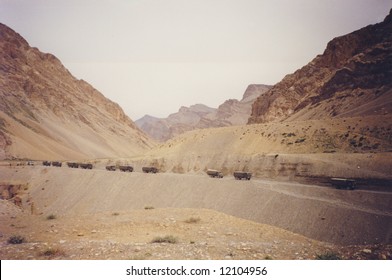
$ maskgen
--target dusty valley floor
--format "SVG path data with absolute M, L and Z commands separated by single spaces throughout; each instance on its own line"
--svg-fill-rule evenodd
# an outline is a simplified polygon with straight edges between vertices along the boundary
M 247 181 L 237 181 L 229 176 L 219 179 L 212 179 L 203 174 L 179 174 L 169 173 L 155 174 L 112 172 L 101 169 L 87 170 L 37 166 L 26 166 L 16 167 L 0 166 L 1 184 L 19 186 L 7 191 L 9 196 L 14 192 L 12 200 L 0 200 L 0 259 L 314 259 L 318 256 L 331 256 L 346 259 L 392 259 L 391 229 L 392 221 L 392 192 L 361 190 L 339 190 L 326 186 L 274 181 L 257 178 Z M 9 244 L 10 237 L 17 241 L 17 235 L 24 239 L 22 244 Z

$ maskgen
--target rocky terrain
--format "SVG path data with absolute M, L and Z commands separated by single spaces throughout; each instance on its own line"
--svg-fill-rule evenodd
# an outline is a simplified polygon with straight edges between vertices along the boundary
M 109 100 L 85 81 L 75 79 L 54 55 L 41 53 L 37 48 L 33 48 L 18 34 L 3 24 L 0 25 L 0 158 L 29 158 L 52 159 L 109 157 L 140 154 L 153 146 L 153 142 L 127 117 L 119 106 Z
M 375 115 L 379 116 L 381 124 L 385 115 L 391 114 L 392 106 L 392 14 L 390 13 L 383 22 L 365 27 L 349 34 L 336 38 L 329 42 L 324 53 L 318 56 L 308 64 L 292 74 L 288 75 L 268 92 L 257 99 L 252 108 L 252 113 L 248 123 L 262 123 L 273 121 L 301 120 L 352 117 Z
M 221 127 L 246 124 L 251 112 L 251 107 L 256 98 L 266 92 L 271 87 L 266 85 L 253 84 L 248 86 L 241 100 L 233 99 L 227 100 L 216 109 L 200 104 L 193 105 L 189 107 L 181 107 L 178 112 L 170 115 L 166 118 L 157 118 L 147 115 L 135 122 L 145 133 L 154 139 L 163 142 L 187 131 L 204 128 Z

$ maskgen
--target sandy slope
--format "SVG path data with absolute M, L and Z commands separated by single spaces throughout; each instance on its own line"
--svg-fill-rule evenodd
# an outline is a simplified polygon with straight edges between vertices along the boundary
M 33 129 L 27 127 L 0 112 L 0 118 L 6 121 L 10 140 L 13 144 L 4 148 L 5 157 L 25 158 L 47 160 L 74 159 L 84 159 L 102 157 L 134 156 L 143 153 L 153 145 L 141 132 L 135 131 L 131 133 L 126 127 L 119 123 L 113 123 L 112 128 L 115 133 L 102 127 L 93 128 L 85 124 L 75 123 L 70 120 L 64 121 L 59 121 L 55 116 L 42 118 L 37 116 L 39 122 L 32 122 L 28 125 Z M 30 122 L 21 116 L 20 118 L 26 123 Z

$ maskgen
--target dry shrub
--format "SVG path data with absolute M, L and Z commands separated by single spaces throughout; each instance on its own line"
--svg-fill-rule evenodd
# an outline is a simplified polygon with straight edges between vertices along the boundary
M 187 223 L 188 223 L 192 224 L 200 222 L 201 219 L 198 217 L 191 217 L 188 219 L 184 221 Z
M 316 260 L 341 260 L 341 258 L 337 253 L 333 252 L 325 252 L 327 253 L 319 254 L 316 256 Z
M 47 220 L 52 220 L 57 218 L 56 215 L 52 214 L 51 214 L 47 216 Z
M 163 237 L 156 237 L 150 242 L 153 243 L 163 243 L 176 244 L 178 241 L 177 237 L 171 235 L 167 235 Z
M 26 241 L 25 237 L 18 235 L 13 235 L 9 237 L 8 242 L 10 244 L 21 244 L 25 242 L 26 242 Z
M 61 256 L 64 256 L 65 254 L 63 250 L 59 248 L 55 248 L 49 247 L 42 251 L 40 255 L 44 257 L 46 257 L 50 259 Z

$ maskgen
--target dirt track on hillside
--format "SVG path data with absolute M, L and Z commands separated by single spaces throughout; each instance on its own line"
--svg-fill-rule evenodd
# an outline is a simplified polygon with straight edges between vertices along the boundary
M 36 167 L 0 167 L 1 178 L 9 183 L 17 183 L 28 184 L 28 189 L 21 195 L 24 209 L 28 212 L 33 202 L 35 213 L 45 216 L 51 214 L 63 216 L 119 212 L 144 209 L 147 205 L 156 208 L 173 208 L 210 209 L 240 218 L 274 226 L 318 240 L 339 244 L 366 244 L 391 243 L 392 211 L 392 193 L 374 192 L 361 190 L 349 191 L 296 183 L 263 180 L 237 181 L 233 178 L 213 179 L 205 175 L 183 175 L 170 173 L 156 174 L 110 172 L 103 170 L 88 170 L 35 166 Z

